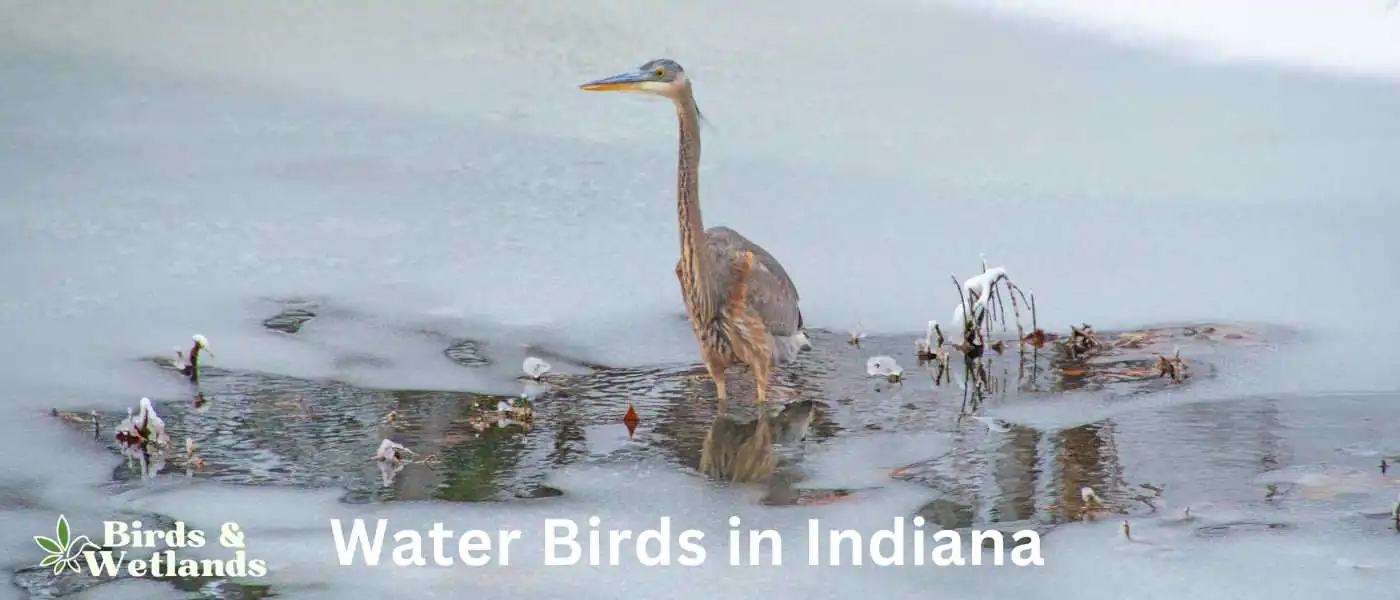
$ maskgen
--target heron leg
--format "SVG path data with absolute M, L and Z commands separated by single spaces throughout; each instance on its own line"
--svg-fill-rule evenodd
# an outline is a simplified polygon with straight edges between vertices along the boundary
M 721 371 L 714 379 L 718 399 L 718 403 L 720 412 L 727 412 L 727 401 L 726 386 L 723 372 Z
M 755 374 L 757 394 L 757 402 L 761 405 L 766 402 L 766 393 L 770 370 L 766 362 L 751 366 Z
M 715 385 L 720 411 L 724 413 L 727 409 L 727 396 L 725 378 L 725 366 L 719 361 L 707 358 L 704 362 L 708 372 Z

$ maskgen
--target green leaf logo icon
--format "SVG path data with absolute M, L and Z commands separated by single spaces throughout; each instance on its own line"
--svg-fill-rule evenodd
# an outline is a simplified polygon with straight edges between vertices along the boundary
M 48 555 L 40 563 L 41 567 L 53 567 L 55 575 L 61 574 L 65 569 L 77 570 L 79 553 L 89 548 L 98 548 L 83 536 L 78 536 L 84 542 L 76 548 L 79 552 L 69 554 L 73 546 L 69 524 L 64 515 L 59 515 L 55 530 L 56 538 L 42 536 L 34 536 L 35 543 Z
M 42 536 L 35 536 L 34 539 L 41 548 L 47 552 L 61 555 L 64 551 L 64 547 L 60 545 L 54 540 L 50 538 Z
M 60 515 L 57 521 L 56 532 L 58 537 L 57 541 L 65 550 L 68 546 L 70 541 L 69 534 L 70 534 L 69 525 L 64 515 Z

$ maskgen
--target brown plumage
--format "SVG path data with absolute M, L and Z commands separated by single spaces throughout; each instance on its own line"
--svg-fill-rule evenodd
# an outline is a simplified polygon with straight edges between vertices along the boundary
M 714 362 L 711 372 L 720 374 L 715 381 L 722 381 L 724 371 L 736 361 L 749 366 L 755 374 L 758 403 L 766 402 L 766 387 L 772 362 L 772 351 L 766 339 L 767 331 L 761 316 L 748 300 L 748 286 L 754 262 L 754 252 L 745 251 L 743 257 L 733 262 L 731 268 L 733 275 L 729 294 L 721 313 L 720 323 L 732 354 L 728 356 L 718 352 L 707 352 L 704 357 L 708 364 Z
M 728 227 L 704 228 L 699 204 L 700 114 L 684 70 L 672 60 L 660 59 L 645 63 L 639 70 L 579 86 L 584 90 L 641 92 L 669 98 L 675 105 L 679 121 L 678 214 L 681 255 L 675 269 L 692 328 L 700 347 L 702 361 L 714 382 L 722 411 L 727 404 L 725 373 L 730 366 L 747 364 L 755 373 L 758 403 L 765 402 L 767 385 L 772 366 L 794 361 L 798 352 L 808 345 L 798 304 L 799 293 L 783 267 L 769 252 Z

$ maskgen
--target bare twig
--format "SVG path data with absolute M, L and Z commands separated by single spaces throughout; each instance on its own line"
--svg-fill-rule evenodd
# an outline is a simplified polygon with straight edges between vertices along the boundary
M 964 329 L 965 331 L 970 321 L 969 313 L 970 309 L 962 284 L 955 275 L 949 275 L 954 284 L 957 295 L 960 299 L 960 304 L 962 307 L 962 316 Z
M 973 307 L 962 285 L 954 275 L 950 275 L 959 296 L 962 309 L 963 341 L 960 347 L 965 356 L 975 359 L 980 356 L 982 344 L 978 341 L 981 336 L 980 327 L 980 319 L 974 322 L 972 315 Z
M 1033 331 L 1039 330 L 1037 319 L 1036 306 L 1033 292 L 1030 292 L 1028 303 L 1029 304 L 1031 312 Z
M 989 288 L 989 294 L 995 302 L 997 308 L 996 313 L 999 318 L 1003 328 L 1003 332 L 1007 330 L 1005 307 L 1005 301 L 1002 299 L 1001 290 L 996 284 L 1000 282 L 994 282 L 991 288 Z M 1002 277 L 1008 287 L 1013 285 L 1008 278 Z
M 1024 333 L 1019 310 L 1019 306 L 1017 302 L 1016 297 L 1020 291 L 1018 286 L 1013 284 L 1009 284 L 1011 291 L 1008 295 L 1010 298 L 1013 309 L 1015 320 L 1017 327 L 1017 340 L 1024 340 Z

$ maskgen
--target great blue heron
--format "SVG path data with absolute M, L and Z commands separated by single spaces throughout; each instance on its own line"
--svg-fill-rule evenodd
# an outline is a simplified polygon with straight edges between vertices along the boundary
M 699 202 L 700 114 L 684 69 L 672 59 L 658 59 L 647 62 L 635 70 L 578 86 L 583 90 L 632 92 L 659 96 L 673 101 L 679 121 L 678 208 L 681 254 L 675 272 L 680 282 L 689 320 L 701 349 L 703 363 L 715 384 L 721 410 L 726 406 L 725 370 L 731 365 L 746 364 L 755 372 L 758 403 L 765 402 L 768 377 L 772 365 L 790 363 L 809 342 L 802 330 L 804 323 L 798 304 L 800 294 L 784 269 L 770 253 L 729 227 L 703 228 Z

